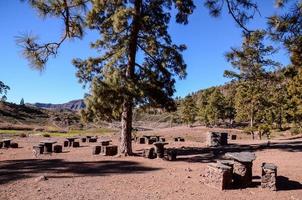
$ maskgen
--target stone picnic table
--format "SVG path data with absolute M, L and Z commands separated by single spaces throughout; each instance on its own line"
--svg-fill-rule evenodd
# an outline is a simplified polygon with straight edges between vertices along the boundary
M 169 143 L 161 142 L 157 142 L 153 143 L 156 148 L 155 149 L 156 153 L 158 158 L 163 158 L 164 156 L 164 146 L 168 144 Z
M 67 139 L 69 143 L 69 146 L 70 148 L 75 140 L 76 139 L 78 139 L 78 137 L 69 137 L 65 138 Z
M 5 148 L 9 148 L 11 143 L 12 139 L 6 138 L 7 139 L 2 139 L 4 149 Z
M 44 140 L 44 141 L 39 142 L 43 144 L 44 144 L 44 152 L 48 153 L 52 153 L 52 148 L 53 144 L 58 143 L 56 141 L 48 140 Z
M 237 153 L 226 153 L 225 156 L 228 159 L 232 159 L 234 162 L 233 166 L 234 180 L 234 184 L 242 187 L 246 187 L 250 185 L 252 182 L 252 170 L 253 162 L 256 158 L 256 157 L 255 153 L 249 152 L 239 152 Z

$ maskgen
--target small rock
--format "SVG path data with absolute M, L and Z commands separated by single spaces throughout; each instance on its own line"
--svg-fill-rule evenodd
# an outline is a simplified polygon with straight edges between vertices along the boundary
M 41 190 L 41 188 L 38 188 L 37 191 L 40 192 Z
M 187 176 L 187 178 L 191 178 L 191 176 Z
M 45 181 L 49 179 L 45 176 L 40 176 L 36 178 L 35 181 L 36 182 Z

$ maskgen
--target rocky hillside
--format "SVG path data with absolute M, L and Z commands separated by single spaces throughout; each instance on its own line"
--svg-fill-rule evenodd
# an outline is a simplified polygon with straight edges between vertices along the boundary
M 81 126 L 80 117 L 75 111 L 61 110 L 60 111 L 56 110 L 49 110 L 27 105 L 19 105 L 11 103 L 4 102 L 0 102 L 0 129 L 17 129 L 21 128 L 32 129 L 38 127 L 52 127 L 61 129 L 62 128 L 75 127 Z
M 82 99 L 78 99 L 80 100 L 74 100 L 63 104 L 59 104 L 43 103 L 36 103 L 31 105 L 34 106 L 38 108 L 48 109 L 55 110 L 68 110 L 77 111 L 85 108 L 84 100 Z

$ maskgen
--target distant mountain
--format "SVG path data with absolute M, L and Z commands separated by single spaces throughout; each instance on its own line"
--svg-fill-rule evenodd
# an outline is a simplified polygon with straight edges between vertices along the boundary
M 61 104 L 42 103 L 36 103 L 31 105 L 40 108 L 46 109 L 57 110 L 64 109 L 71 110 L 75 111 L 80 110 L 85 108 L 85 104 L 83 99 L 78 99 L 80 100 L 73 100 L 69 102 Z

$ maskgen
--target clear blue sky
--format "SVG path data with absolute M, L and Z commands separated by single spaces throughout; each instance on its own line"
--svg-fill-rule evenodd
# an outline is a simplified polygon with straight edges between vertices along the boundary
M 19 103 L 22 96 L 27 103 L 41 102 L 46 103 L 63 103 L 75 99 L 83 98 L 85 91 L 78 82 L 75 76 L 76 71 L 74 67 L 71 63 L 72 58 L 78 57 L 82 59 L 97 53 L 89 49 L 89 41 L 93 41 L 97 36 L 88 32 L 84 40 L 78 40 L 65 43 L 60 50 L 58 57 L 54 59 L 49 60 L 46 70 L 41 73 L 31 69 L 27 62 L 21 55 L 20 50 L 15 43 L 15 36 L 30 32 L 38 35 L 42 41 L 58 40 L 63 26 L 60 21 L 53 19 L 48 19 L 44 20 L 38 17 L 34 10 L 25 3 L 22 3 L 18 0 L 0 0 L 0 25 L 1 29 L 0 42 L 0 80 L 9 85 L 11 89 L 8 94 L 8 101 L 12 102 Z M 177 44 L 183 43 L 187 45 L 188 49 L 183 55 L 188 66 L 187 71 L 188 75 L 185 80 L 177 81 L 176 87 L 177 91 L 175 96 L 184 96 L 191 92 L 208 87 L 223 84 L 229 80 L 222 77 L 225 69 L 231 69 L 230 65 L 225 61 L 224 54 L 233 46 L 239 46 L 241 41 L 241 31 L 236 25 L 230 16 L 225 11 L 220 18 L 213 18 L 209 16 L 207 10 L 199 3 L 194 13 L 190 18 L 189 25 L 184 26 L 171 23 L 170 30 L 172 37 Z M 260 28 L 265 26 L 265 18 L 276 11 L 273 5 L 274 0 L 259 1 L 261 15 L 250 24 L 250 27 L 255 27 Z M 275 59 L 287 64 L 288 56 L 282 51 Z

